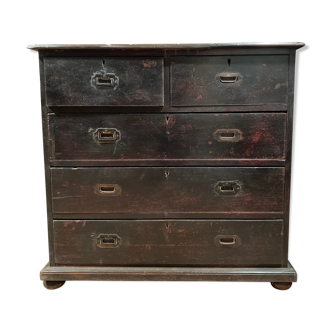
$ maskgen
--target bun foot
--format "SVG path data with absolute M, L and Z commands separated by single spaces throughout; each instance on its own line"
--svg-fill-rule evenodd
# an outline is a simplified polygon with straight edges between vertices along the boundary
M 49 290 L 53 290 L 59 288 L 64 285 L 65 281 L 50 281 L 44 280 L 43 283 L 44 287 Z
M 271 285 L 275 288 L 279 290 L 287 290 L 292 286 L 292 282 L 271 282 Z

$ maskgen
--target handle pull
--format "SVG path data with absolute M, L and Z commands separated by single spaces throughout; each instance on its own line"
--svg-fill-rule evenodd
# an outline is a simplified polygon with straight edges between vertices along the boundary
M 92 84 L 97 88 L 112 88 L 116 89 L 119 83 L 119 79 L 115 74 L 111 73 L 102 73 L 98 72 L 94 74 L 91 79 Z
M 100 193 L 105 194 L 113 194 L 116 190 L 115 186 L 109 185 L 105 186 L 101 185 L 100 187 L 99 185 L 99 189 Z
M 218 76 L 219 78 L 220 83 L 227 85 L 232 85 L 237 86 L 241 84 L 242 84 L 243 79 L 242 75 L 238 73 L 233 73 L 225 72 L 223 73 L 217 74 L 217 78 Z
M 230 195 L 228 194 L 233 195 L 237 194 L 240 190 L 241 189 L 239 184 L 238 181 L 228 181 L 224 182 L 218 182 L 215 188 L 216 192 L 219 194 Z
M 114 77 L 99 77 L 95 78 L 97 79 L 96 85 L 101 86 L 109 86 L 113 87 L 114 85 Z
M 94 187 L 94 191 L 96 194 L 106 196 L 104 195 L 111 196 L 119 196 L 121 193 L 121 187 L 117 184 L 96 184 Z
M 230 248 L 235 248 L 240 246 L 241 244 L 241 239 L 236 235 L 219 235 L 215 237 L 214 242 L 217 246 L 225 247 Z
M 215 131 L 213 135 L 214 139 L 218 141 L 219 142 L 236 142 L 242 139 L 242 133 L 240 130 L 236 129 L 219 129 Z
M 120 139 L 121 141 L 121 132 L 114 128 L 98 128 L 94 133 L 94 139 L 95 139 L 97 143 L 104 144 L 117 143 Z
M 96 238 L 97 242 L 97 246 L 101 248 L 118 248 L 121 243 L 122 242 L 120 237 L 116 234 L 101 234 Z
M 220 81 L 223 83 L 236 83 L 234 82 L 238 81 L 238 76 L 234 75 L 223 75 L 225 76 L 220 76 Z

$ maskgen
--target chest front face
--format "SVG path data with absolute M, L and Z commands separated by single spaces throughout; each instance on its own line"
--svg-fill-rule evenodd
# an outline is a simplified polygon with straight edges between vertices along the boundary
M 288 237 L 295 50 L 294 46 L 223 46 L 209 47 L 197 46 L 163 46 L 151 48 L 63 48 L 60 53 L 56 48 L 40 48 L 40 60 L 44 142 L 50 252 L 50 262 L 43 275 L 44 280 L 55 278 L 52 270 L 69 266 L 76 272 L 83 266 L 91 269 L 156 267 L 177 280 L 194 280 L 198 269 L 211 268 L 206 280 L 224 280 L 226 269 L 234 269 L 231 278 L 245 280 L 243 268 L 263 273 L 267 281 L 296 281 L 296 273 L 288 264 Z M 171 272 L 170 268 L 191 269 L 191 278 L 185 279 L 178 270 Z M 105 271 L 109 279 L 118 275 L 119 270 Z M 158 272 L 154 271 L 150 278 L 158 279 Z M 131 278 L 122 271 L 125 281 Z M 138 280 L 141 272 L 135 269 Z

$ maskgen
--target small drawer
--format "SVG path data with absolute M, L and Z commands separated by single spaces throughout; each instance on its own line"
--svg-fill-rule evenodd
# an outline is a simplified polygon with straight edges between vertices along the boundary
M 120 58 L 114 57 L 87 57 L 83 58 L 75 57 L 46 57 L 44 60 L 46 95 L 46 106 L 161 106 L 164 104 L 164 82 L 163 61 L 163 57 L 124 57 Z
M 57 215 L 55 219 L 70 219 L 67 214 L 73 214 L 75 219 L 82 215 L 92 214 L 97 215 L 96 219 L 118 218 L 123 219 L 138 218 L 143 220 L 145 215 L 151 218 L 166 218 L 192 217 L 193 213 L 201 217 L 236 217 L 238 213 L 245 218 L 250 218 L 253 213 L 259 214 L 262 218 L 266 214 L 282 213 L 284 206 L 284 167 L 278 167 L 162 167 L 118 167 L 60 168 L 51 168 L 53 200 L 53 212 Z
M 189 114 L 88 114 L 80 113 L 74 114 L 56 113 L 49 115 L 50 138 L 52 147 L 51 164 L 56 166 L 63 165 L 87 164 L 102 161 L 107 165 L 127 165 L 134 166 L 135 162 L 140 165 L 149 165 L 153 162 L 165 163 L 185 161 L 198 165 L 210 162 L 221 165 L 225 163 L 240 160 L 245 160 L 252 165 L 254 161 L 283 161 L 285 157 L 285 135 L 286 113 L 239 113 L 227 114 L 223 113 Z
M 283 104 L 287 103 L 288 75 L 288 55 L 268 55 L 258 56 L 177 56 L 171 57 L 171 102 L 173 106 L 193 106 L 216 105 L 254 105 L 279 103 Z
M 104 220 L 76 220 L 54 220 L 55 264 L 60 265 L 72 265 L 157 266 L 219 266 L 250 267 L 254 266 L 271 267 L 281 266 L 283 255 L 283 220 L 275 219 L 273 220 Z

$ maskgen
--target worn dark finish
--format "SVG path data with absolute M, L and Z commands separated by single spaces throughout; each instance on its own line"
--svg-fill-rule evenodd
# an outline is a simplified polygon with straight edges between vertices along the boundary
M 251 105 L 271 103 L 287 103 L 288 69 L 288 55 L 281 55 L 275 56 L 271 55 L 269 56 L 217 56 L 209 57 L 205 56 L 187 57 L 181 57 L 177 56 L 171 57 L 171 105 L 176 106 L 235 105 Z
M 163 57 L 133 57 L 129 58 L 109 57 L 90 58 L 60 57 L 51 57 L 45 59 L 44 64 L 45 68 L 46 104 L 49 106 L 88 106 L 92 105 L 103 106 L 109 105 L 132 106 L 162 106 L 164 94 L 163 87 L 164 82 L 163 71 Z
M 176 216 L 191 217 L 195 212 L 195 217 L 209 217 L 210 213 L 224 217 L 233 217 L 236 212 L 249 218 L 251 213 L 259 212 L 267 216 L 271 213 L 282 212 L 284 207 L 284 168 L 257 168 L 251 167 L 241 168 L 233 167 L 229 168 L 215 167 L 172 167 L 168 168 L 157 167 L 96 168 L 52 168 L 53 212 L 57 214 L 62 214 L 65 219 L 67 214 L 79 214 L 92 213 L 99 214 L 101 218 L 105 218 L 104 214 L 117 214 L 130 214 L 135 218 L 140 218 L 160 216 L 169 217 Z M 94 188 L 99 183 L 112 185 L 116 184 L 121 187 L 121 194 L 116 195 L 97 195 Z M 219 190 L 220 183 L 230 181 L 238 183 L 237 194 L 233 194 L 232 190 Z
M 67 280 L 193 280 L 268 281 L 277 289 L 288 289 L 296 279 L 296 273 L 288 262 L 289 215 L 295 63 L 295 50 L 305 45 L 301 43 L 240 43 L 234 44 L 161 45 L 38 45 L 29 47 L 40 51 L 41 92 L 47 200 L 50 262 L 40 274 L 49 289 L 59 287 Z
M 203 215 L 207 216 L 206 218 L 213 219 L 227 218 L 238 219 L 245 218 L 256 219 L 267 218 L 276 219 L 283 218 L 284 214 L 283 212 L 249 212 L 251 213 L 234 212 L 230 214 L 226 212 L 205 212 L 200 214 L 199 218 L 205 218 Z M 122 220 L 135 218 L 135 214 L 134 214 L 129 211 L 128 213 L 107 213 L 103 214 L 97 213 L 70 213 L 66 214 L 58 213 L 53 213 L 53 218 L 56 220 L 70 219 L 77 220 L 81 219 L 92 220 L 101 219 L 99 220 L 112 219 L 122 219 Z M 164 213 L 166 212 L 152 213 L 151 212 L 146 215 L 142 213 L 137 215 L 138 218 L 160 219 L 165 218 L 191 218 L 197 214 L 195 213 L 180 212 Z
M 98 280 L 145 281 L 235 281 L 239 282 L 243 281 L 258 282 L 269 282 L 272 280 L 275 282 L 297 282 L 297 273 L 289 262 L 286 267 L 281 268 L 263 267 L 240 268 L 224 267 L 121 267 L 99 266 L 94 267 L 86 266 L 51 266 L 47 264 L 40 273 L 41 280 Z
M 48 137 L 49 133 L 48 122 L 48 117 L 47 115 L 48 109 L 45 104 L 45 83 L 43 78 L 44 76 L 44 58 L 40 52 L 39 54 L 39 67 L 41 79 L 40 80 L 41 109 L 42 117 L 43 149 L 44 147 L 44 160 L 45 182 L 47 201 L 46 199 L 47 215 L 48 241 L 49 251 L 49 261 L 51 265 L 54 265 L 54 248 L 53 225 L 53 219 L 52 204 L 51 195 L 52 197 L 51 188 L 51 173 L 49 157 L 51 154 L 51 148 L 50 144 Z
M 288 55 L 296 48 L 273 47 L 264 48 L 230 47 L 231 48 L 195 49 L 177 49 L 167 50 L 157 49 L 153 50 L 137 49 L 127 50 L 129 49 L 65 49 L 61 50 L 53 49 L 45 49 L 40 51 L 44 57 L 111 57 L 146 57 L 148 53 L 152 57 L 160 57 L 164 58 L 164 75 L 170 66 L 169 61 L 171 56 L 190 56 L 219 55 L 217 56 L 226 55 L 228 56 L 233 55 Z M 165 75 L 165 85 L 170 83 L 166 81 L 167 79 Z M 165 90 L 165 96 L 167 93 Z
M 73 166 L 91 165 L 94 161 L 112 165 L 132 165 L 136 163 L 163 162 L 166 166 L 171 161 L 184 164 L 191 162 L 197 165 L 213 162 L 219 164 L 245 159 L 250 164 L 268 161 L 276 166 L 285 161 L 285 135 L 286 113 L 256 113 L 226 114 L 222 113 L 206 114 L 83 114 L 54 113 L 49 115 L 50 143 L 52 147 L 51 165 L 58 166 L 69 164 Z
M 285 225 L 285 236 L 284 247 L 284 262 L 288 261 L 288 249 L 289 227 L 290 198 L 291 172 L 292 150 L 293 122 L 294 95 L 295 79 L 295 50 L 290 50 L 289 65 L 289 78 L 288 101 L 288 107 L 286 127 L 286 154 L 285 177 L 285 211 L 284 215 Z
M 65 221 L 54 220 L 55 254 L 55 263 L 61 265 L 73 265 L 158 266 L 275 266 L 281 266 L 282 260 L 283 226 L 283 220 L 176 220 L 112 220 L 103 221 L 87 220 Z M 100 246 L 98 239 L 102 236 L 108 239 L 111 244 Z M 119 244 L 118 238 L 122 238 Z
M 278 104 L 250 105 L 223 105 L 198 107 L 194 106 L 174 106 L 167 104 L 157 107 L 136 106 L 133 113 L 133 107 L 114 106 L 110 107 L 104 106 L 51 106 L 47 108 L 49 113 L 99 113 L 110 113 L 114 114 L 118 113 L 123 114 L 139 114 L 148 113 L 152 114 L 163 113 L 165 114 L 170 113 L 238 113 L 243 113 L 250 112 L 248 113 L 269 112 L 287 112 L 287 103 L 280 103 Z M 167 82 L 165 81 L 164 89 L 166 89 Z
M 154 159 L 110 159 L 109 160 L 103 159 L 75 160 L 51 160 L 52 166 L 67 166 L 71 167 L 86 166 L 134 166 L 166 166 L 164 165 L 173 166 L 242 166 L 252 166 L 256 167 L 261 166 L 285 166 L 285 159 L 245 159 L 247 158 L 239 159 L 212 159 L 208 158 L 200 159 Z

